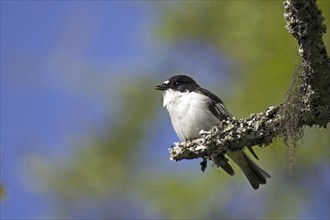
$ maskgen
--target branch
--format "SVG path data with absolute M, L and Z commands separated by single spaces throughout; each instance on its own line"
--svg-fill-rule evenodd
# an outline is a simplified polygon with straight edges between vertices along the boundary
M 284 16 L 286 20 L 288 31 L 294 36 L 298 43 L 299 47 L 298 51 L 302 59 L 302 70 L 299 96 L 294 99 L 299 99 L 300 94 L 306 108 L 307 108 L 303 115 L 303 124 L 311 126 L 314 125 L 320 125 L 321 127 L 325 127 L 329 121 L 330 113 L 330 84 L 330 61 L 321 35 L 326 32 L 326 27 L 323 22 L 325 18 L 321 15 L 321 11 L 317 8 L 315 0 L 308 0 L 304 1 L 298 0 L 286 0 L 284 3 L 285 12 Z
M 267 108 L 264 112 L 251 114 L 248 118 L 240 119 L 231 118 L 221 122 L 220 125 L 214 127 L 209 131 L 200 131 L 201 137 L 198 139 L 177 143 L 169 149 L 171 160 L 177 160 L 203 158 L 207 157 L 212 160 L 217 165 L 221 164 L 224 153 L 228 151 L 235 151 L 242 150 L 243 146 L 249 148 L 255 146 L 267 146 L 277 137 L 281 137 L 286 141 L 291 138 L 295 142 L 301 134 L 301 128 L 304 126 L 310 126 L 317 125 L 325 128 L 330 121 L 330 102 L 329 98 L 330 90 L 330 61 L 328 56 L 321 36 L 326 32 L 326 27 L 323 23 L 324 19 L 316 5 L 315 0 L 286 0 L 284 3 L 285 12 L 284 16 L 287 23 L 286 29 L 294 36 L 298 43 L 299 47 L 298 51 L 302 59 L 302 64 L 295 70 L 292 83 L 287 92 L 286 99 L 283 104 Z

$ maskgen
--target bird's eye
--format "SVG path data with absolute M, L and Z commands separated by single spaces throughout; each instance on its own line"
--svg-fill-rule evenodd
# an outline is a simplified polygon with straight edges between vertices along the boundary
M 181 82 L 177 81 L 173 84 L 175 85 L 179 85 L 180 83 Z

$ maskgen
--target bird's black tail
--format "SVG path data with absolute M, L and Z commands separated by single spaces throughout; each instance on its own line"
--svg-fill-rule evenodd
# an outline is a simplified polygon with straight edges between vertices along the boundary
M 237 152 L 230 152 L 226 154 L 241 168 L 241 169 L 249 181 L 251 185 L 254 189 L 258 189 L 260 184 L 266 184 L 266 179 L 271 177 L 268 173 L 258 166 L 245 152 L 241 151 Z

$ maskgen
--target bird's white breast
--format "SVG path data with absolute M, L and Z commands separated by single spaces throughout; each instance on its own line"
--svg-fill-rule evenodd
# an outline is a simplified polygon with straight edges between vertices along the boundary
M 211 100 L 206 96 L 199 93 L 193 92 L 180 92 L 169 89 L 163 92 L 164 97 L 163 104 L 169 113 L 172 123 L 174 129 L 181 140 L 187 140 L 194 139 L 198 137 L 201 130 L 209 130 L 213 126 L 219 124 L 219 119 L 214 116 L 208 108 L 208 106 Z

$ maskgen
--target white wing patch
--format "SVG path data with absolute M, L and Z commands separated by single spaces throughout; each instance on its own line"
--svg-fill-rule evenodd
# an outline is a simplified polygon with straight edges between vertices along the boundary
M 227 118 L 228 117 L 232 117 L 231 113 L 230 113 L 222 103 L 216 103 L 215 105 L 215 109 L 217 113 L 217 117 L 221 120 L 223 120 Z

